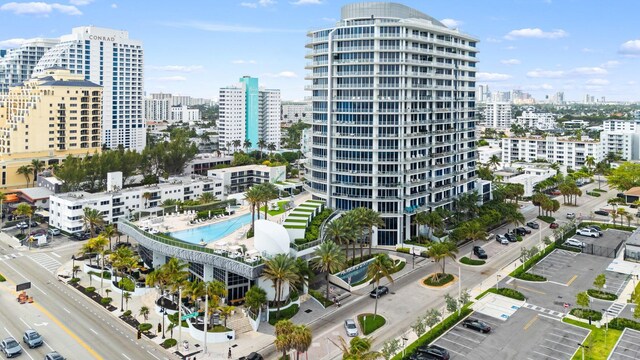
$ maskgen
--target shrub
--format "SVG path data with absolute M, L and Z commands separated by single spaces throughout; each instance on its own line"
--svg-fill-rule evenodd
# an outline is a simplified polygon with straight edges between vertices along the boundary
M 153 325 L 149 323 L 141 323 L 140 325 L 139 323 L 138 329 L 143 332 L 144 332 L 148 331 L 152 329 Z
M 269 318 L 269 323 L 274 326 L 276 322 L 280 320 L 284 320 L 292 318 L 298 311 L 299 310 L 299 306 L 297 304 L 293 304 L 287 308 L 280 311 L 278 316 L 276 316 L 277 312 L 278 311 L 270 311 Z
M 555 218 L 550 216 L 547 216 L 541 215 L 537 217 L 540 220 L 548 223 L 552 223 L 555 222 Z
M 514 299 L 523 301 L 526 299 L 524 295 L 520 292 L 516 290 L 508 288 L 500 288 L 496 290 L 493 288 L 490 289 L 494 290 L 497 294 Z
M 26 238 L 26 234 L 18 234 L 14 236 L 19 240 L 22 240 Z
M 5 282 L 6 280 L 4 276 L 0 274 L 0 282 Z
M 575 308 L 570 311 L 570 314 L 579 318 L 585 319 L 589 319 L 590 316 L 592 321 L 600 321 L 602 318 L 602 314 L 601 312 L 589 309 Z
M 162 342 L 161 346 L 166 349 L 177 345 L 177 340 L 172 338 L 168 338 L 170 339 L 167 339 L 163 342 Z
M 309 225 L 302 228 L 306 228 L 305 234 L 305 238 L 306 242 L 309 242 L 317 240 L 320 234 L 320 227 L 323 222 L 334 212 L 330 209 L 324 209 L 314 217 Z M 304 209 L 299 209 L 302 210 Z
M 430 286 L 435 286 L 437 287 L 442 286 L 454 280 L 454 276 L 451 274 L 444 274 L 444 276 L 440 276 L 436 281 L 436 276 L 435 274 L 431 276 L 424 280 L 424 284 Z
M 601 299 L 601 300 L 614 301 L 618 298 L 618 296 L 612 293 L 598 290 L 594 289 L 588 289 L 587 291 L 588 295 L 594 298 Z
M 606 193 L 608 191 L 601 189 L 594 189 L 593 191 L 602 193 Z
M 85 292 L 88 293 L 96 292 L 95 291 L 95 287 L 87 287 L 86 289 L 85 287 Z
M 601 195 L 600 193 L 593 191 L 589 192 L 586 193 L 589 195 L 595 197 L 600 197 Z
M 629 328 L 640 331 L 640 322 L 635 321 L 630 319 L 622 318 L 615 318 L 609 322 L 609 328 L 620 330 L 624 330 L 624 328 Z
M 79 282 L 81 280 L 78 278 L 73 278 L 68 281 L 68 282 L 72 284 L 75 284 Z
M 517 278 L 522 280 L 529 281 L 535 281 L 540 282 L 547 281 L 547 278 L 543 276 L 535 274 L 529 273 L 521 273 Z
M 471 259 L 467 257 L 464 257 L 460 259 L 460 261 L 462 264 L 478 266 L 479 265 L 483 265 L 487 262 L 485 260 L 473 259 Z
M 410 252 L 410 248 L 406 248 L 402 247 L 404 248 L 397 248 L 396 250 L 397 252 L 409 254 Z
M 330 306 L 333 305 L 333 302 L 327 299 L 323 296 L 321 292 L 313 289 L 309 289 L 308 293 L 322 304 L 325 308 Z
M 111 303 L 112 299 L 111 297 L 105 297 L 101 299 L 100 302 L 103 305 L 109 305 Z
M 108 271 L 104 271 L 103 274 L 103 279 L 105 279 L 107 280 L 111 279 L 111 273 Z M 95 276 L 99 278 L 100 278 L 100 273 L 98 272 L 93 271 L 89 271 L 88 274 Z
M 524 263 L 524 266 L 520 266 L 515 270 L 509 274 L 512 277 L 524 280 L 535 281 L 546 281 L 547 279 L 542 276 L 527 273 L 527 271 L 556 248 L 556 243 L 554 242 L 545 248 L 543 251 L 539 252 Z
M 124 317 L 130 317 L 132 313 L 132 311 L 130 310 L 125 311 L 122 315 Z
M 134 292 L 135 290 L 135 285 L 131 279 L 127 278 L 123 278 L 118 281 L 118 288 L 119 288 L 128 292 Z

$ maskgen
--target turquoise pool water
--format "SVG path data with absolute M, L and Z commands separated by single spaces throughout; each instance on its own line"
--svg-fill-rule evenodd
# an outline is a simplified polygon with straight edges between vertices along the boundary
M 213 242 L 230 234 L 247 224 L 251 223 L 251 213 L 247 213 L 247 214 L 224 221 L 218 222 L 205 226 L 201 226 L 174 232 L 169 233 L 171 236 L 184 241 L 195 244 L 199 244 L 202 240 L 206 243 Z
M 374 259 L 370 259 L 365 262 L 344 270 L 336 274 L 337 278 L 338 277 L 350 285 L 361 281 L 365 279 L 366 275 L 369 265 Z

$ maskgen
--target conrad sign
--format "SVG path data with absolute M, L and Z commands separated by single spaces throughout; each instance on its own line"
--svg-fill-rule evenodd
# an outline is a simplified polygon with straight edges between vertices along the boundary
M 103 36 L 89 35 L 89 39 L 91 40 L 104 41 L 111 41 L 111 42 L 115 41 L 115 36 L 113 37 Z

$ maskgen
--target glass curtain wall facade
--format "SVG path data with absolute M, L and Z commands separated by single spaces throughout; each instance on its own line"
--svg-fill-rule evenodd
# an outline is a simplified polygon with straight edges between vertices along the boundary
M 260 138 L 259 133 L 259 120 L 258 116 L 259 112 L 259 89 L 258 80 L 259 79 L 245 76 L 239 80 L 245 84 L 246 97 L 245 108 L 246 106 L 245 119 L 245 123 L 246 133 L 245 138 L 250 141 L 253 147 L 256 147 Z
M 312 92 L 312 130 L 311 157 L 308 167 L 308 189 L 316 199 L 324 199 L 329 207 L 341 210 L 368 207 L 380 213 L 386 225 L 374 233 L 374 245 L 393 245 L 417 235 L 417 227 L 412 223 L 416 213 L 443 207 L 451 210 L 456 197 L 475 188 L 477 154 L 475 128 L 476 124 L 475 101 L 477 52 L 475 38 L 451 29 L 429 16 L 403 5 L 387 3 L 361 3 L 343 6 L 341 20 L 333 27 L 308 32 L 307 52 L 310 85 L 305 88 Z

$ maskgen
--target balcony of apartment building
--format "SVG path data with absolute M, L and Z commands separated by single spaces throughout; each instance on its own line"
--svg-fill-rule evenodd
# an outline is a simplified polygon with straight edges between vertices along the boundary
M 186 187 L 188 188 L 185 188 L 183 192 L 185 196 L 186 195 L 190 195 L 194 193 L 194 189 L 193 191 L 190 187 Z
M 124 205 L 124 203 L 121 198 L 114 198 L 113 201 L 113 207 L 122 206 Z

